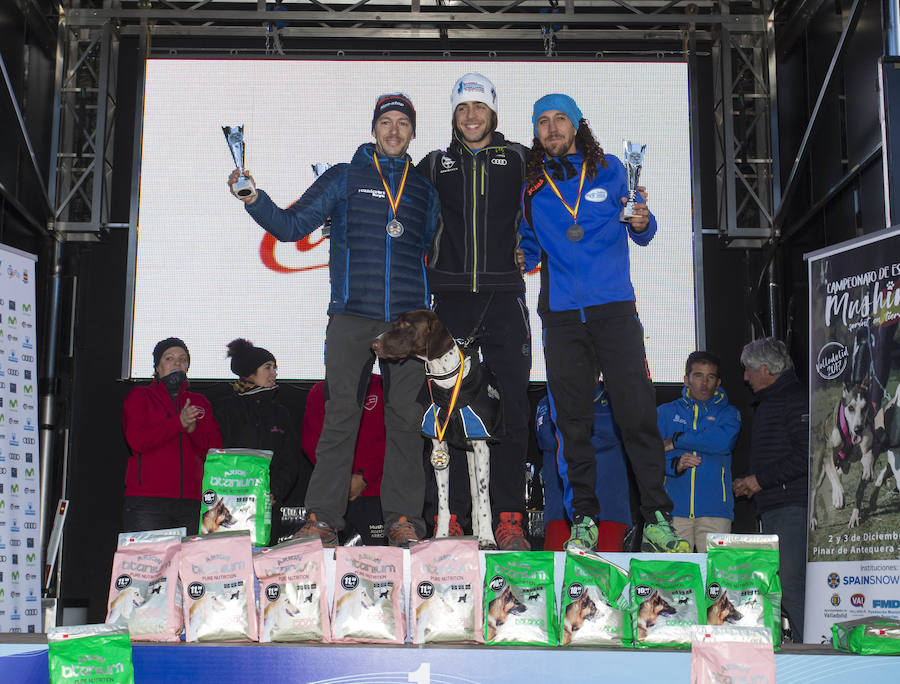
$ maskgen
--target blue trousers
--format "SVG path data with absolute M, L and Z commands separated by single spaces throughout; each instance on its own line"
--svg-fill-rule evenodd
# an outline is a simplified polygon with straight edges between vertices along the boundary
M 767 511 L 761 513 L 763 534 L 777 534 L 779 538 L 780 560 L 780 572 L 783 596 L 782 605 L 789 618 L 794 641 L 798 643 L 802 642 L 804 617 L 806 565 L 807 559 L 807 506 L 786 506 Z

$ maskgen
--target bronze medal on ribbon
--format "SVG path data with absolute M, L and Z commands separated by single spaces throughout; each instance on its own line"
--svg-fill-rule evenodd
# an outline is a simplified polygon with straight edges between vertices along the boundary
M 575 223 L 568 228 L 566 232 L 567 238 L 572 242 L 579 242 L 583 238 L 584 234 L 584 230 L 579 224 Z

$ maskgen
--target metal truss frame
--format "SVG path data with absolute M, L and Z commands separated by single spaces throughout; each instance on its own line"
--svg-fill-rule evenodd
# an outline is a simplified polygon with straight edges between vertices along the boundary
M 91 239 L 106 228 L 127 226 L 108 223 L 108 201 L 118 44 L 121 36 L 138 36 L 143 57 L 174 50 L 191 53 L 198 37 L 213 41 L 215 53 L 225 55 L 255 54 L 264 42 L 266 54 L 301 56 L 317 46 L 316 54 L 345 54 L 335 44 L 378 39 L 388 46 L 372 55 L 461 54 L 479 42 L 490 57 L 509 50 L 541 57 L 587 56 L 600 59 L 627 54 L 682 54 L 686 60 L 694 49 L 712 49 L 714 72 L 717 210 L 716 226 L 704 230 L 695 211 L 695 231 L 718 234 L 735 247 L 757 247 L 775 238 L 774 212 L 778 199 L 774 57 L 772 0 L 514 0 L 297 0 L 282 4 L 281 0 L 105 0 L 70 0 L 60 19 L 53 149 L 58 160 L 49 184 L 56 215 L 51 229 L 68 240 Z M 698 177 L 694 178 L 695 202 L 699 197 Z M 261 39 L 256 48 L 247 48 L 254 38 Z M 154 48 L 154 40 L 165 43 L 165 48 Z M 709 133 L 695 129 L 695 138 Z
M 113 170 L 112 149 L 117 109 L 116 95 L 119 34 L 114 21 L 108 20 L 92 28 L 70 23 L 65 14 L 61 12 L 58 29 L 51 152 L 56 158 L 50 172 L 48 192 L 53 212 L 48 226 L 59 240 L 80 240 L 108 225 L 110 180 Z

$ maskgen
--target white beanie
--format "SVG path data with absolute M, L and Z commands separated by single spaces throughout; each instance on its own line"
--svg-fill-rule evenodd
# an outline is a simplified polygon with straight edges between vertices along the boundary
M 459 104 L 465 102 L 482 102 L 497 114 L 497 94 L 493 83 L 486 77 L 479 73 L 471 72 L 462 76 L 455 82 L 451 95 L 451 103 L 453 112 Z

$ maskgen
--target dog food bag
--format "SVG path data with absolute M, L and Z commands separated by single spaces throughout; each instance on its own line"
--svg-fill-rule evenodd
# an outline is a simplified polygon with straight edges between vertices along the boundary
M 334 605 L 331 624 L 333 641 L 344 642 L 403 643 L 406 638 L 403 587 L 403 549 L 392 547 L 374 547 L 353 546 L 349 547 L 337 547 L 335 555 L 335 572 Z
M 206 534 L 229 530 L 248 530 L 251 534 L 251 541 L 254 546 L 264 547 L 268 545 L 271 531 L 272 508 L 269 467 L 273 452 L 266 450 L 238 449 L 212 449 L 207 453 L 203 476 L 200 515 L 200 534 Z
M 779 563 L 778 535 L 720 534 L 711 534 L 707 536 L 706 625 L 732 625 L 766 627 L 771 630 L 773 642 L 777 648 L 781 642 L 781 587 L 778 575 Z
M 490 644 L 504 643 L 530 645 L 558 645 L 558 623 L 556 617 L 556 601 L 554 577 L 554 552 L 514 552 L 485 554 L 486 571 L 484 581 L 485 643 Z
M 770 629 L 763 627 L 745 627 L 725 625 L 700 625 L 692 628 L 691 649 L 691 684 L 719 684 L 723 682 L 752 682 L 760 684 L 776 684 L 776 669 Z
M 258 640 L 258 627 L 250 534 L 247 530 L 211 534 L 207 536 L 191 536 L 183 539 L 180 571 L 183 588 L 183 608 L 187 642 L 212 641 Z
M 187 530 L 182 527 L 153 531 L 124 533 L 119 535 L 117 549 L 113 559 L 106 623 L 126 627 L 134 640 L 163 641 L 177 641 L 183 629 L 182 599 L 178 576 L 182 538 Z
M 261 642 L 282 641 L 328 641 L 330 637 L 330 625 L 324 567 L 325 563 L 322 544 L 318 538 L 308 539 L 304 538 L 285 542 L 274 547 L 260 550 L 252 557 L 259 588 L 259 633 Z
M 474 539 L 447 538 L 428 541 L 412 546 L 410 550 L 411 606 L 411 629 L 414 643 L 449 642 L 483 642 L 481 606 L 482 592 L 478 542 Z
M 124 627 L 106 624 L 91 624 L 78 626 L 51 627 L 48 631 L 49 680 L 51 684 L 134 684 L 131 643 L 128 630 Z
M 832 624 L 833 647 L 836 650 L 866 655 L 900 655 L 900 621 L 892 618 L 871 616 L 863 618 Z
M 615 646 L 630 645 L 632 638 L 630 623 L 628 586 L 629 582 L 628 572 L 590 551 L 570 549 L 566 554 L 565 570 L 560 611 L 560 625 L 561 645 L 606 645 Z
M 702 623 L 702 617 L 706 608 L 700 567 L 696 563 L 681 561 L 644 560 L 632 558 L 630 564 L 631 586 L 630 594 L 633 646 L 688 648 L 690 644 L 692 626 Z

